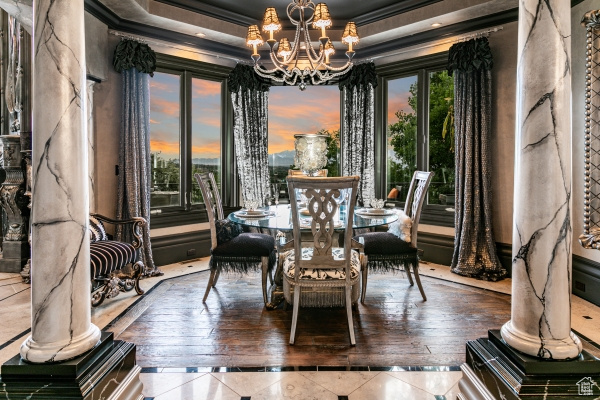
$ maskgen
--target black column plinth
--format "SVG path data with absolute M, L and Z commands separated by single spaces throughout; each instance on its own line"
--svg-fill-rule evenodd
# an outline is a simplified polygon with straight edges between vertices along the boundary
M 109 332 L 103 332 L 100 342 L 96 347 L 85 354 L 69 361 L 50 364 L 33 364 L 23 361 L 19 355 L 14 357 L 3 364 L 0 370 L 0 398 L 15 399 L 83 399 L 88 400 L 109 398 L 113 393 L 117 399 L 143 399 L 141 382 L 139 380 L 140 367 L 136 365 L 135 350 L 135 344 L 113 339 L 113 334 Z
M 503 341 L 499 330 L 490 330 L 487 338 L 467 342 L 467 363 L 490 393 L 498 399 L 517 400 L 521 398 L 534 400 L 549 399 L 557 400 L 581 398 L 586 398 L 581 396 L 600 397 L 600 349 L 593 344 L 582 339 L 583 351 L 577 359 L 569 360 L 546 360 L 526 355 L 511 348 Z

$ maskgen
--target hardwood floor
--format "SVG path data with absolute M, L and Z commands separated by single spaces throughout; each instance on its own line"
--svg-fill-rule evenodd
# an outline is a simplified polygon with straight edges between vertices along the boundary
M 354 315 L 356 347 L 350 346 L 345 309 L 300 309 L 296 345 L 288 345 L 292 309 L 267 311 L 263 308 L 259 273 L 249 276 L 225 275 L 220 278 L 216 290 L 211 291 L 205 305 L 201 301 L 209 274 L 202 272 L 165 281 L 146 296 L 147 308 L 116 337 L 137 344 L 137 362 L 142 367 L 178 367 L 347 366 L 457 366 L 465 361 L 465 341 L 487 336 L 487 329 L 497 329 L 510 318 L 510 296 L 427 277 L 421 277 L 429 301 L 423 302 L 416 286 L 410 287 L 403 275 L 370 275 L 366 303 L 360 305 Z

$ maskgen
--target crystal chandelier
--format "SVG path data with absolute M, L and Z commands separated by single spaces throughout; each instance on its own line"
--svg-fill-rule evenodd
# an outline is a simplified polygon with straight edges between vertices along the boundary
M 335 51 L 332 43 L 326 34 L 326 28 L 331 27 L 332 23 L 327 5 L 323 3 L 314 4 L 311 0 L 293 0 L 287 7 L 287 14 L 292 24 L 296 26 L 296 34 L 291 44 L 286 37 L 277 42 L 274 38 L 274 33 L 281 30 L 281 25 L 275 8 L 271 7 L 267 8 L 264 15 L 262 30 L 269 33 L 270 60 L 275 68 L 268 69 L 258 63 L 260 57 L 257 48 L 264 43 L 257 25 L 251 25 L 248 30 L 247 39 L 247 45 L 253 48 L 252 58 L 254 62 L 254 69 L 259 76 L 290 85 L 298 85 L 301 90 L 305 90 L 307 82 L 317 86 L 326 82 L 349 71 L 353 67 L 352 59 L 354 55 L 353 44 L 358 43 L 359 39 L 354 22 L 347 22 L 341 41 L 349 46 L 346 54 L 348 61 L 342 66 L 333 68 L 330 64 L 330 57 Z M 321 30 L 320 45 L 318 51 L 314 49 L 308 29 L 311 22 L 313 27 Z

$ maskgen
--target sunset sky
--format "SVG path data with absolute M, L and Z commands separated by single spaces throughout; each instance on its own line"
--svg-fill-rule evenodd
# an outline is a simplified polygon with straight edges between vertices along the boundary
M 315 133 L 322 129 L 333 131 L 340 128 L 340 92 L 337 85 L 329 86 L 308 86 L 304 92 L 293 86 L 275 86 L 270 88 L 268 121 L 269 141 L 268 147 L 269 154 L 294 149 L 294 134 L 305 133 Z M 179 102 L 180 76 L 157 72 L 150 80 L 151 102 L 151 153 L 161 152 L 160 157 L 164 159 L 177 159 L 179 155 L 179 146 L 180 106 Z M 193 158 L 220 158 L 221 92 L 221 84 L 217 82 L 193 78 L 192 83 L 192 116 Z M 388 123 L 397 122 L 394 113 L 399 110 L 411 112 L 407 102 L 410 84 L 416 81 L 417 76 L 413 76 L 388 81 Z
M 268 154 L 277 153 L 286 150 L 294 150 L 294 134 L 309 133 L 315 133 L 322 129 L 332 131 L 340 128 L 340 91 L 337 85 L 332 86 L 308 86 L 305 91 L 300 91 L 296 86 L 272 86 L 269 93 L 269 122 L 268 126 L 269 136 Z
M 395 115 L 396 112 L 402 110 L 407 113 L 414 112 L 408 104 L 408 99 L 411 95 L 409 91 L 410 85 L 417 82 L 417 75 L 407 77 L 401 78 L 388 81 L 388 125 L 397 122 L 397 119 Z
M 151 153 L 161 152 L 161 157 L 165 159 L 175 159 L 179 157 L 179 147 L 180 105 L 179 101 L 180 83 L 179 76 L 163 73 L 156 73 L 150 81 L 151 101 L 150 123 L 151 121 Z M 202 79 L 192 78 L 192 158 L 220 158 L 221 95 L 221 83 Z

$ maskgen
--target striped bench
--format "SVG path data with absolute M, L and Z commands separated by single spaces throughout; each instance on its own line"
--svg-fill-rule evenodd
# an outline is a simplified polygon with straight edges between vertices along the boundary
M 114 220 L 98 214 L 91 214 L 89 223 L 90 239 L 90 262 L 92 285 L 92 306 L 99 306 L 107 298 L 112 298 L 123 292 L 135 289 L 139 295 L 145 292 L 139 287 L 139 281 L 144 271 L 144 265 L 141 259 L 140 251 L 141 243 L 141 230 L 147 225 L 144 218 L 133 218 L 129 220 Z M 105 231 L 104 223 L 109 223 L 113 225 L 122 225 L 131 229 L 132 237 L 131 243 L 111 240 Z

